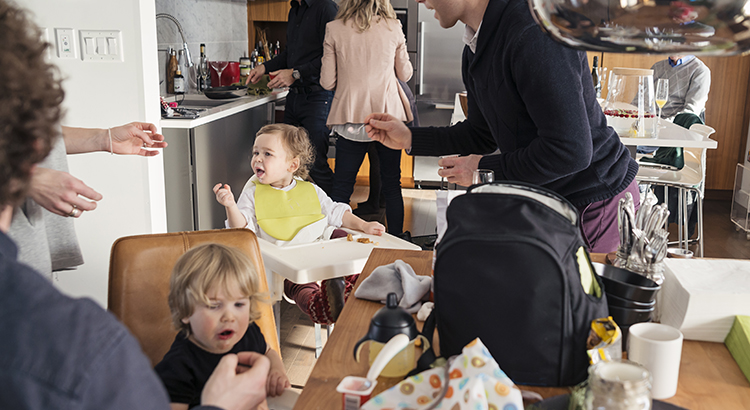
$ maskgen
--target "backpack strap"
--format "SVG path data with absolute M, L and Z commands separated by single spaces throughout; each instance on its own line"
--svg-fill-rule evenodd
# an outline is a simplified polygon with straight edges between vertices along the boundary
M 407 376 L 408 377 L 415 375 L 431 368 L 431 365 L 436 361 L 437 357 L 433 349 L 433 337 L 436 325 L 436 318 L 437 306 L 431 312 L 427 319 L 426 319 L 422 328 L 421 336 L 425 338 L 428 341 L 427 346 L 418 360 L 416 368 L 411 371 Z

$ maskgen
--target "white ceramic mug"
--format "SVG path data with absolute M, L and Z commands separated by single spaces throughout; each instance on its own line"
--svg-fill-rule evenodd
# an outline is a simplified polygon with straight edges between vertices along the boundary
M 683 334 L 677 329 L 667 325 L 658 323 L 638 323 L 630 326 L 628 340 L 628 359 L 642 365 L 652 373 L 652 397 L 656 399 L 666 399 L 675 395 L 677 389 L 683 339 Z

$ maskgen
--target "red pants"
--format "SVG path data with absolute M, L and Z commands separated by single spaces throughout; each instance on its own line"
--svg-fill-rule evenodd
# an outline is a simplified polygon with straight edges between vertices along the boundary
M 327 281 L 322 281 L 319 286 L 317 283 L 297 284 L 285 279 L 284 284 L 284 293 L 290 298 L 295 301 L 298 307 L 311 318 L 314 323 L 325 324 L 331 324 L 336 322 L 332 316 L 327 294 Z M 344 300 L 347 300 L 355 284 L 359 274 L 356 274 L 344 277 L 345 284 Z

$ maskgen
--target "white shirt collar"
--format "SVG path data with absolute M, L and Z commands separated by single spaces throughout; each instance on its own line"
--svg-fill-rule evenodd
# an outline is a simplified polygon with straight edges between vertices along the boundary
M 463 38 L 463 42 L 471 48 L 472 53 L 476 53 L 476 49 L 479 32 L 481 28 L 481 21 L 480 24 L 475 32 L 472 28 L 467 25 L 465 27 L 465 32 Z

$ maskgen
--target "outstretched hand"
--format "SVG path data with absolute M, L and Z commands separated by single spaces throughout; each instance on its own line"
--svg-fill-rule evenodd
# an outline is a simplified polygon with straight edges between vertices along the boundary
M 213 192 L 215 193 L 217 202 L 226 207 L 229 207 L 236 204 L 235 199 L 230 186 L 226 184 L 219 183 L 213 187 Z
M 168 145 L 164 140 L 164 136 L 158 133 L 155 125 L 150 123 L 140 122 L 133 122 L 128 124 L 111 128 L 111 152 L 117 154 L 126 155 L 155 156 L 160 152 L 150 149 L 157 148 L 164 148 Z M 104 135 L 107 140 L 106 144 L 109 149 L 109 135 Z
M 29 196 L 42 207 L 55 214 L 66 217 L 79 217 L 83 211 L 93 211 L 97 206 L 96 201 L 102 200 L 102 195 L 78 179 L 66 172 L 40 167 L 35 167 L 32 173 L 29 192 Z
M 380 142 L 387 147 L 393 149 L 410 149 L 412 145 L 412 136 L 411 132 L 403 122 L 388 114 L 384 113 L 372 113 L 367 116 L 364 121 L 366 131 L 372 140 Z
M 266 395 L 266 381 L 270 366 L 270 360 L 260 353 L 252 352 L 241 352 L 236 354 L 228 354 L 223 357 L 208 380 L 202 392 L 201 401 L 203 405 L 214 406 L 227 410 L 253 409 L 265 401 Z M 246 366 L 237 366 L 241 363 Z

